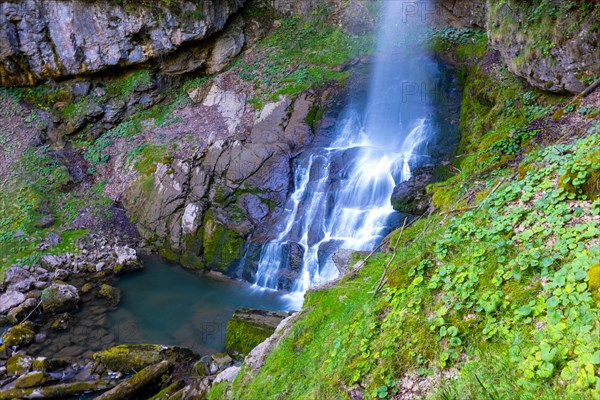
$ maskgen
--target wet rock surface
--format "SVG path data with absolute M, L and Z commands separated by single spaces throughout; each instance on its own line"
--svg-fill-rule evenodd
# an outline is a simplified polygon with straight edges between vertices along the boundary
M 434 167 L 425 167 L 417 170 L 410 179 L 397 185 L 394 189 L 391 199 L 394 209 L 402 213 L 417 215 L 421 215 L 427 212 L 431 204 L 431 196 L 427 195 L 426 188 L 428 184 L 433 183 L 434 177 Z

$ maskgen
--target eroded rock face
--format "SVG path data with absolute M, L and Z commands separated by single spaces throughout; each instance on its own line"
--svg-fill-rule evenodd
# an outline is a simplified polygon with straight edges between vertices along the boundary
M 216 78 L 207 89 L 194 91 L 194 114 L 208 115 L 216 127 L 207 128 L 198 148 L 190 156 L 159 162 L 151 175 L 129 185 L 125 193 L 124 204 L 129 214 L 137 218 L 137 226 L 141 235 L 155 245 L 164 256 L 191 268 L 205 268 L 227 272 L 242 259 L 246 242 L 265 226 L 267 221 L 283 209 L 292 185 L 292 161 L 295 154 L 315 138 L 312 129 L 305 120 L 312 106 L 323 101 L 323 97 L 314 93 L 305 93 L 293 99 L 283 97 L 279 101 L 266 105 L 259 115 L 247 104 L 246 93 L 234 90 L 224 79 Z
M 525 4 L 512 0 L 501 4 L 488 4 L 488 34 L 494 47 L 499 50 L 510 71 L 526 80 L 533 86 L 545 91 L 576 94 L 582 92 L 586 87 L 582 79 L 600 74 L 600 32 L 597 21 L 600 16 L 591 8 L 587 11 L 579 6 L 565 15 L 549 16 L 543 20 L 531 19 L 530 15 L 537 3 Z
M 436 18 L 439 18 L 442 23 L 450 25 L 456 28 L 473 27 L 477 27 L 485 29 L 486 25 L 486 0 L 439 0 L 436 4 Z
M 228 18 L 244 4 L 244 0 L 196 1 L 178 1 L 169 6 L 162 2 L 152 2 L 141 4 L 137 1 L 127 0 L 121 3 L 100 1 L 25 0 L 18 2 L 4 2 L 0 4 L 0 84 L 6 86 L 33 84 L 38 81 L 101 71 L 111 67 L 138 64 L 173 52 L 184 44 L 204 39 L 223 28 Z

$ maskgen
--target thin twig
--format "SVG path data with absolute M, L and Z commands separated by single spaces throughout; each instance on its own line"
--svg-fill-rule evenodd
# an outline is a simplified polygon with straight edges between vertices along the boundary
M 459 212 L 464 212 L 473 210 L 479 208 L 479 206 L 475 207 L 471 207 L 456 209 L 451 210 L 439 213 L 441 214 L 439 215 L 447 215 Z
M 22 323 L 28 320 L 31 315 L 38 309 L 41 304 L 41 300 L 40 300 L 35 308 L 20 322 Z
M 385 243 L 385 241 L 382 241 L 378 246 L 373 249 L 371 253 L 367 255 L 367 257 L 356 264 L 354 268 L 353 267 L 348 276 L 353 277 L 366 263 Z
M 386 276 L 390 266 L 396 257 L 397 253 L 397 249 L 407 223 L 407 218 L 405 217 L 403 224 L 394 246 L 392 256 L 384 266 L 384 270 L 374 293 L 374 297 L 382 289 L 385 284 L 386 280 Z

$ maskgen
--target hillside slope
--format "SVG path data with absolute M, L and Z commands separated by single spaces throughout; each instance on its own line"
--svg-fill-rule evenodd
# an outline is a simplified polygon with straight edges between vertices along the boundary
M 600 91 L 585 97 L 560 97 L 534 90 L 506 70 L 496 50 L 487 44 L 486 34 L 470 29 L 444 29 L 433 34 L 433 47 L 461 70 L 464 92 L 461 120 L 463 139 L 449 179 L 429 187 L 436 210 L 387 237 L 387 251 L 365 258 L 335 285 L 310 292 L 294 324 L 258 371 L 246 365 L 230 389 L 223 383 L 213 388 L 211 398 L 251 399 L 256 398 L 333 398 L 546 399 L 600 399 L 600 120 Z

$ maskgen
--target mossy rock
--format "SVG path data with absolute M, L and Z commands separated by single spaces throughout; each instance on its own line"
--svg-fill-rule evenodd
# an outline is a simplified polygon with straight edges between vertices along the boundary
M 125 373 L 132 371 L 138 371 L 144 368 L 158 363 L 163 360 L 167 360 L 173 363 L 191 362 L 198 358 L 191 350 L 179 347 L 169 347 L 165 346 L 144 344 L 140 345 L 128 345 L 124 344 L 113 347 L 107 350 L 95 353 L 93 356 L 95 362 L 104 366 L 108 369 Z
M 17 346 L 23 346 L 29 344 L 34 340 L 35 334 L 34 325 L 28 321 L 21 324 L 15 326 L 6 331 L 2 336 L 3 343 L 7 345 L 12 347 Z
M 44 357 L 39 357 L 33 360 L 32 366 L 32 370 L 37 371 L 47 372 L 54 371 L 67 366 L 71 363 L 67 360 L 59 358 L 55 359 L 51 359 Z
M 78 291 L 74 286 L 62 283 L 55 283 L 42 291 L 41 301 L 43 310 L 46 312 L 55 313 L 67 312 L 77 308 L 80 299 Z
M 39 371 L 35 371 L 21 376 L 15 381 L 15 388 L 29 388 L 48 385 L 56 380 L 47 373 Z
M 107 284 L 102 284 L 98 292 L 98 297 L 102 298 L 108 301 L 111 305 L 115 306 L 120 302 L 121 294 L 120 289 L 111 286 Z
M 33 358 L 25 354 L 21 353 L 17 353 L 8 359 L 6 365 L 8 375 L 19 375 L 23 374 L 27 372 L 31 369 L 33 362 Z
M 88 293 L 95 288 L 95 285 L 91 283 L 88 282 L 82 286 L 81 291 L 83 294 L 87 294 Z
M 262 310 L 245 309 L 241 309 L 236 311 L 227 325 L 226 338 L 226 349 L 231 354 L 239 353 L 246 356 L 252 349 L 272 335 L 279 324 L 289 314 L 282 312 L 274 312 Z

